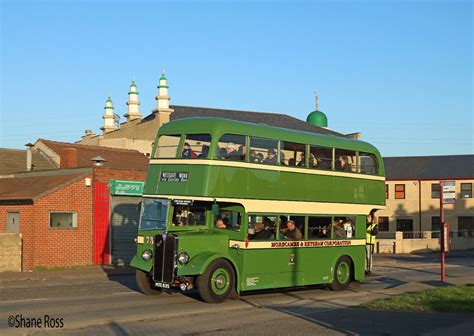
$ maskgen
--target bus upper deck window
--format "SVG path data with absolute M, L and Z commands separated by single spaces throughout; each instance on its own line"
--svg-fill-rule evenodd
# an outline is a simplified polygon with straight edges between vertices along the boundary
M 158 142 L 155 153 L 154 158 L 176 158 L 178 146 L 180 141 L 181 135 L 161 135 L 158 140 Z
M 377 174 L 377 162 L 376 158 L 374 154 L 366 153 L 360 153 L 359 156 L 360 168 L 360 172 L 363 174 Z
M 222 160 L 239 161 L 245 161 L 246 150 L 245 145 L 245 135 L 225 134 L 219 140 L 218 145 L 216 151 L 217 151 L 216 155 L 218 159 Z
M 287 142 L 281 141 L 281 156 L 280 160 L 282 165 L 306 167 L 305 156 L 305 145 L 299 143 Z
M 327 170 L 332 170 L 332 152 L 333 152 L 332 148 L 315 146 L 310 146 L 310 151 L 309 166 L 312 168 Z
M 249 151 L 250 162 L 256 163 L 271 164 L 277 165 L 278 163 L 277 148 L 278 150 L 278 142 L 277 140 L 261 138 L 251 137 L 250 140 L 250 153 Z
M 209 151 L 211 139 L 211 136 L 208 134 L 187 134 L 185 140 L 181 153 L 180 157 L 188 159 L 204 159 L 208 158 Z
M 347 172 L 355 172 L 357 171 L 356 162 L 356 153 L 357 152 L 349 150 L 337 149 L 335 151 L 335 169 L 336 171 Z

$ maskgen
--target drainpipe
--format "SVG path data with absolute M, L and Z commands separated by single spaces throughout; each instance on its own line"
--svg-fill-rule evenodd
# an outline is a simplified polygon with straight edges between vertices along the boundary
M 418 180 L 418 190 L 419 188 L 418 203 L 419 222 L 419 226 L 420 236 L 422 231 L 422 226 L 421 222 L 422 218 L 421 209 L 421 180 Z

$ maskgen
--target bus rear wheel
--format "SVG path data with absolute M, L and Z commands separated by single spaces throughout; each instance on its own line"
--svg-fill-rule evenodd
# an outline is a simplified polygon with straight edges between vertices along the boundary
M 137 285 L 141 292 L 145 294 L 146 295 L 157 295 L 162 294 L 162 289 L 160 288 L 155 287 L 153 283 L 151 278 L 148 273 L 138 269 L 136 271 L 136 281 Z
M 204 273 L 198 276 L 196 281 L 199 293 L 203 301 L 210 303 L 219 303 L 225 301 L 231 293 L 235 285 L 235 275 L 232 267 L 226 260 L 218 259 L 210 264 Z
M 331 290 L 338 291 L 344 290 L 350 285 L 353 275 L 352 266 L 352 262 L 350 258 L 346 256 L 341 256 L 338 260 L 335 265 L 334 269 L 333 280 L 330 286 Z

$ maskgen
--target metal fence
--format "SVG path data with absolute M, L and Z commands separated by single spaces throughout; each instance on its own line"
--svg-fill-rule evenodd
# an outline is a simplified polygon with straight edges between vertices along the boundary
M 442 232 L 438 231 L 403 231 L 403 239 L 419 239 L 440 238 Z M 466 238 L 470 237 L 474 237 L 474 229 L 469 230 L 450 230 L 450 237 Z M 396 239 L 396 232 L 384 231 L 379 231 L 377 238 L 380 239 Z

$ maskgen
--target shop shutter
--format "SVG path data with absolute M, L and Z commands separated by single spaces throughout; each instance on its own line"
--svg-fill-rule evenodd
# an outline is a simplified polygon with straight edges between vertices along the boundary
M 111 217 L 111 240 L 112 264 L 117 265 L 128 265 L 136 252 L 136 245 L 134 241 L 137 235 L 139 216 L 139 204 L 142 198 L 138 197 L 113 196 L 111 199 L 111 205 L 110 209 Z

